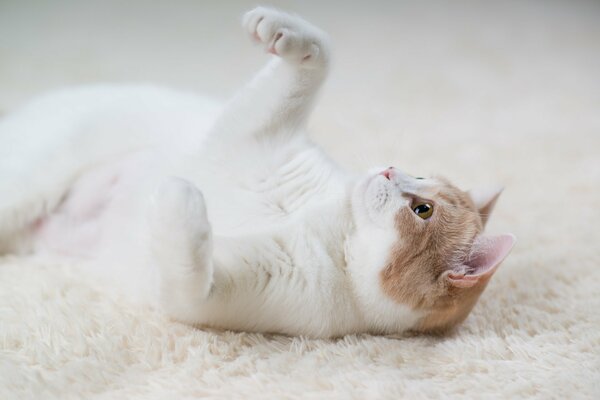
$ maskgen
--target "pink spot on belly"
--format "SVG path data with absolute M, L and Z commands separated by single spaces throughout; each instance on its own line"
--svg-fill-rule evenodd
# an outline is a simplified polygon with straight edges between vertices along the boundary
M 29 228 L 32 233 L 37 233 L 41 231 L 44 227 L 47 221 L 46 217 L 40 217 L 36 219 L 30 224 Z

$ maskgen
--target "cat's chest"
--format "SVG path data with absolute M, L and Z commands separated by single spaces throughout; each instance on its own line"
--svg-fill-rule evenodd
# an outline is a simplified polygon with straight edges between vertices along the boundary
M 317 151 L 307 150 L 292 152 L 281 151 L 279 155 L 259 156 L 238 160 L 220 173 L 200 174 L 197 184 L 205 194 L 210 214 L 216 230 L 225 233 L 239 233 L 277 226 L 314 215 L 316 209 L 326 209 L 328 205 L 344 202 L 346 185 L 345 177 Z

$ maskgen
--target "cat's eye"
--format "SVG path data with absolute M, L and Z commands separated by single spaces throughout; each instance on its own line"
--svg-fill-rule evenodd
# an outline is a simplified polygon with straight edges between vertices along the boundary
M 413 207 L 413 212 L 418 216 L 423 219 L 427 219 L 431 217 L 433 213 L 433 205 L 429 203 L 420 203 Z

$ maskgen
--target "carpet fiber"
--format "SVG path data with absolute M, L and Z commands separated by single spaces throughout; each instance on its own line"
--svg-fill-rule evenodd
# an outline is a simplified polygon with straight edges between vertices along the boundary
M 391 337 L 349 336 L 335 341 L 194 329 L 168 320 L 156 311 L 129 303 L 78 273 L 78 266 L 48 259 L 7 257 L 0 259 L 0 399 L 61 398 L 158 399 L 169 398 L 431 398 L 600 398 L 600 74 L 600 3 L 579 1 L 427 2 L 309 3 L 284 1 L 278 6 L 298 12 L 330 32 L 336 49 L 334 69 L 310 124 L 313 137 L 342 164 L 359 171 L 373 165 L 396 165 L 415 175 L 441 173 L 463 187 L 500 183 L 506 188 L 488 227 L 489 232 L 513 232 L 519 240 L 468 319 L 455 333 L 445 337 Z M 62 1 L 49 2 L 2 0 L 0 8 L 0 112 L 8 112 L 35 94 L 57 87 L 94 82 L 149 82 L 196 90 L 225 99 L 266 60 L 244 37 L 238 23 L 241 13 L 255 4 L 247 2 L 172 1 L 168 2 Z

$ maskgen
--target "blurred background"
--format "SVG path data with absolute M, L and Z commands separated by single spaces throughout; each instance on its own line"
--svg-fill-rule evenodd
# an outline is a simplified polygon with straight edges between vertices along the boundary
M 385 119 L 402 131 L 435 130 L 442 138 L 445 131 L 459 131 L 472 136 L 499 134 L 525 122 L 527 133 L 546 136 L 571 130 L 573 122 L 595 115 L 594 128 L 598 128 L 600 97 L 600 2 L 596 1 L 422 1 L 375 1 L 364 2 L 340 1 L 277 1 L 270 4 L 302 15 L 331 34 L 335 47 L 336 64 L 323 99 L 328 110 L 336 110 L 336 115 L 317 117 L 352 124 L 352 118 L 366 109 L 377 122 Z M 68 0 L 0 0 L 0 110 L 7 110 L 42 91 L 64 86 L 97 82 L 149 82 L 200 91 L 217 97 L 228 98 L 266 60 L 243 36 L 239 23 L 242 13 L 256 5 L 255 1 L 231 1 L 175 0 L 168 1 Z M 387 107 L 369 110 L 374 101 Z

